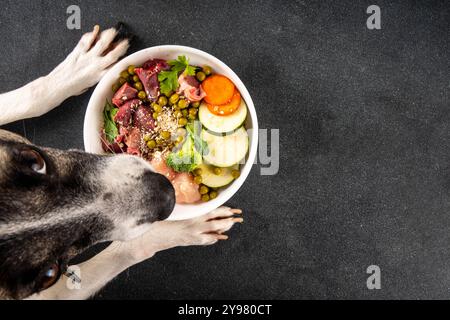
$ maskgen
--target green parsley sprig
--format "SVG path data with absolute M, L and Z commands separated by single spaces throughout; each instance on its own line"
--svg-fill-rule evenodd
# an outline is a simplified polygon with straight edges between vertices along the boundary
M 158 75 L 158 80 L 160 84 L 160 89 L 161 93 L 167 95 L 171 92 L 175 91 L 179 88 L 178 77 L 179 73 L 182 72 L 186 75 L 194 76 L 196 68 L 190 65 L 189 64 L 189 60 L 184 55 L 180 55 L 176 60 L 172 60 L 168 61 L 169 66 L 171 66 L 171 69 L 166 71 L 167 70 L 161 71 Z

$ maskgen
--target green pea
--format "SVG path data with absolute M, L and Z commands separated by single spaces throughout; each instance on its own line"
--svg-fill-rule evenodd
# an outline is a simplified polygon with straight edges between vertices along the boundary
M 206 67 L 205 65 L 202 69 L 205 75 L 207 76 L 211 74 L 212 73 L 212 69 L 211 67 L 206 65 Z
M 160 134 L 163 139 L 166 140 L 170 139 L 171 135 L 172 134 L 168 131 L 162 131 Z
M 146 93 L 143 91 L 139 91 L 138 94 L 138 98 L 142 100 L 146 98 Z
M 179 136 L 176 138 L 176 142 L 179 143 L 183 142 L 184 138 L 183 136 Z
M 218 194 L 218 192 L 216 191 L 212 191 L 209 193 L 209 197 L 211 200 L 217 198 Z
M 155 148 L 156 146 L 157 145 L 155 140 L 151 140 L 147 142 L 147 147 L 151 149 Z
M 181 126 L 185 126 L 187 123 L 188 122 L 186 118 L 181 118 L 178 120 L 178 124 Z
M 204 72 L 200 71 L 198 72 L 197 72 L 196 76 L 197 80 L 199 80 L 201 82 L 205 80 L 206 76 L 206 74 Z
M 139 82 L 140 80 L 140 78 L 136 75 L 134 75 L 132 79 L 133 79 L 133 82 Z
M 184 100 L 186 99 L 182 99 L 178 101 L 178 107 L 181 109 L 186 109 L 184 108 L 188 107 L 188 101 Z
M 161 106 L 163 106 L 167 105 L 168 101 L 168 99 L 164 96 L 160 96 L 158 100 L 158 104 Z
M 154 106 L 153 104 L 153 108 L 154 112 L 160 113 L 162 111 L 162 107 L 158 104 L 155 104 Z
M 127 82 L 126 78 L 120 77 L 119 80 L 119 85 L 122 85 Z
M 157 120 L 155 119 L 157 119 L 159 114 L 156 112 L 155 111 L 152 115 L 153 119 Z
M 188 116 L 188 111 L 186 109 L 182 109 L 184 110 L 181 110 L 183 116 L 186 117 Z
M 231 175 L 232 173 L 233 178 L 236 179 L 240 176 L 240 171 L 238 170 L 232 170 Z
M 198 108 L 200 106 L 200 102 L 198 101 L 191 103 L 191 106 L 195 108 Z
M 222 173 L 222 169 L 218 167 L 215 167 L 213 170 L 214 174 L 216 175 L 220 175 Z
M 197 168 L 194 170 L 194 174 L 199 176 L 200 175 L 202 174 L 202 169 L 201 168 Z
M 129 76 L 130 75 L 127 70 L 125 70 L 120 73 L 120 77 L 125 78 L 123 79 L 127 79 Z
M 112 91 L 115 92 L 119 89 L 119 85 L 120 84 L 116 83 L 112 85 Z
M 198 109 L 194 108 L 189 108 L 189 114 L 194 115 L 196 115 L 198 111 Z
M 134 65 L 130 65 L 129 67 L 128 65 L 127 71 L 130 75 L 134 75 L 135 73 L 135 67 Z
M 181 111 L 179 110 L 175 110 L 173 114 L 176 118 L 178 118 L 182 116 L 183 115 Z
M 145 134 L 147 135 L 144 135 L 143 139 L 145 142 L 149 142 L 151 137 L 149 134 Z
M 189 114 L 188 117 L 189 120 L 195 120 L 197 118 L 196 115 Z
M 137 90 L 141 91 L 143 90 L 143 86 L 141 82 L 136 82 L 135 84 L 134 82 L 134 86 Z
M 199 193 L 202 195 L 207 194 L 209 192 L 209 188 L 207 186 L 203 185 L 201 185 L 199 189 Z
M 202 195 L 201 199 L 203 202 L 207 202 L 211 199 L 210 198 L 208 194 L 203 194 L 205 195 Z
M 179 98 L 179 95 L 175 93 L 171 95 L 169 99 L 170 103 L 173 105 L 174 105 L 178 102 Z
M 195 176 L 194 178 L 194 182 L 199 185 L 202 183 L 202 177 L 200 176 Z

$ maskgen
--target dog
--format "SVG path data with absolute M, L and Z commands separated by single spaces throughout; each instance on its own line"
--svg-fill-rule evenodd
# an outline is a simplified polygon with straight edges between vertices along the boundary
M 175 194 L 171 183 L 164 176 L 154 172 L 148 162 L 138 157 L 129 155 L 98 155 L 76 150 L 65 151 L 36 146 L 23 137 L 0 129 L 0 299 L 88 299 L 117 275 L 128 268 L 151 257 L 160 251 L 178 246 L 209 245 L 228 238 L 224 233 L 236 223 L 242 222 L 241 210 L 221 207 L 203 216 L 183 221 L 167 221 L 175 205 Z M 101 78 L 129 49 L 129 37 L 121 37 L 119 27 L 100 31 L 99 25 L 91 32 L 84 34 L 74 50 L 47 76 L 40 78 L 17 90 L 0 95 L 0 125 L 22 119 L 40 116 L 59 105 L 68 97 L 81 94 L 98 82 Z M 69 264 L 72 259 L 93 245 L 101 242 L 112 242 L 108 247 L 92 258 L 78 265 L 80 282 L 76 289 L 68 285 L 73 279 Z

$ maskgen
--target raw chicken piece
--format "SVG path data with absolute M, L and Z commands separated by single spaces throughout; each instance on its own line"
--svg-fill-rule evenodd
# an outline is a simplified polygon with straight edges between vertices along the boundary
M 175 190 L 176 200 L 177 203 L 194 203 L 200 200 L 201 196 L 199 192 L 199 186 L 194 182 L 193 178 L 190 174 L 186 173 L 178 173 L 173 170 L 166 165 L 165 155 L 158 153 L 154 157 L 150 163 L 153 167 L 155 171 L 167 177 L 171 182 Z
M 171 181 L 175 178 L 177 174 L 174 170 L 167 166 L 166 161 L 166 155 L 159 152 L 158 152 L 154 154 L 153 158 L 150 162 L 150 163 L 155 171 L 163 175 Z
M 124 83 L 118 90 L 114 95 L 112 99 L 112 103 L 116 105 L 118 107 L 122 106 L 125 102 L 125 101 L 133 99 L 137 97 L 138 91 L 127 83 Z
M 193 177 L 188 173 L 177 173 L 175 178 L 171 181 L 173 186 L 175 190 L 176 202 L 181 204 L 182 202 L 187 204 L 196 202 L 200 200 L 201 196 L 199 192 L 199 187 L 194 181 Z

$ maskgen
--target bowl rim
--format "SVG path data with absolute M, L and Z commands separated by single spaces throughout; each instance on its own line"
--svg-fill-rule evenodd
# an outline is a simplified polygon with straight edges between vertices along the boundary
M 124 57 L 106 72 L 95 88 L 90 98 L 86 109 L 84 118 L 83 135 L 84 148 L 86 152 L 96 152 L 95 150 L 91 150 L 93 138 L 89 133 L 88 127 L 92 126 L 91 114 L 98 104 L 99 97 L 105 90 L 105 86 L 110 87 L 109 82 L 110 78 L 116 77 L 124 67 L 123 65 L 132 64 L 127 62 L 148 54 L 147 59 L 158 58 L 157 53 L 161 54 L 165 52 L 181 54 L 187 55 L 194 54 L 207 61 L 211 61 L 220 66 L 226 76 L 230 77 L 242 95 L 247 105 L 251 129 L 246 128 L 250 138 L 249 150 L 246 162 L 241 167 L 241 173 L 239 177 L 219 193 L 218 197 L 207 202 L 187 205 L 177 204 L 168 220 L 177 220 L 190 218 L 204 214 L 213 210 L 221 206 L 225 203 L 242 187 L 250 172 L 256 159 L 258 144 L 258 123 L 256 111 L 253 101 L 246 87 L 240 78 L 231 68 L 218 58 L 202 50 L 186 46 L 178 45 L 159 45 L 140 50 Z M 177 207 L 181 209 L 188 207 L 196 207 L 196 214 L 185 214 L 178 212 L 174 215 Z

